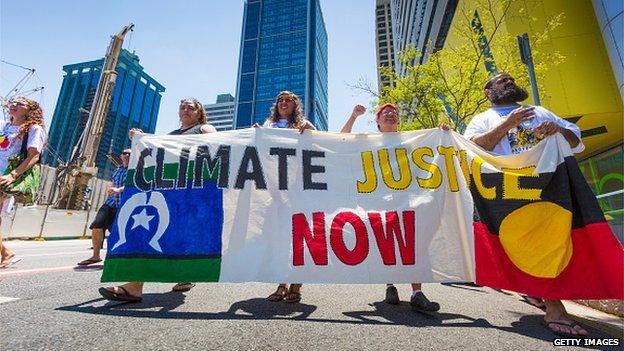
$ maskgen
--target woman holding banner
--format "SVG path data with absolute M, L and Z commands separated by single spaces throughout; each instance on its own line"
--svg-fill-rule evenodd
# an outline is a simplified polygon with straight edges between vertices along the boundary
M 297 95 L 289 91 L 282 91 L 277 96 L 274 104 L 271 109 L 271 114 L 262 127 L 275 128 L 285 128 L 298 129 L 301 133 L 307 129 L 312 130 L 316 129 L 303 115 L 302 106 L 301 102 Z M 301 301 L 301 295 L 300 291 L 302 284 L 292 283 L 289 288 L 286 282 L 278 285 L 277 290 L 266 298 L 270 301 L 275 302 L 283 300 L 288 303 L 295 303 Z
M 395 104 L 386 104 L 380 106 L 376 115 L 376 121 L 379 132 L 384 133 L 392 133 L 398 131 L 399 117 L 398 108 Z M 411 283 L 412 293 L 410 303 L 413 310 L 421 312 L 435 312 L 440 309 L 440 305 L 436 302 L 432 302 L 426 297 L 422 291 L 422 283 Z M 351 133 L 354 122 L 357 118 L 365 113 L 366 109 L 363 105 L 356 105 L 351 115 L 341 130 L 341 133 Z M 397 289 L 393 284 L 387 284 L 385 302 L 389 304 L 397 305 L 400 302 Z M 445 125 L 442 129 L 449 129 Z
M 180 101 L 179 112 L 180 128 L 168 133 L 170 135 L 179 135 L 202 134 L 216 132 L 215 127 L 207 123 L 207 116 L 202 104 L 197 99 L 191 98 L 187 98 Z M 142 300 L 143 288 L 144 282 L 130 282 L 120 286 L 112 287 L 100 288 L 99 291 L 102 296 L 109 300 L 133 302 L 139 302 Z M 185 292 L 190 290 L 196 285 L 190 282 L 183 282 L 175 285 L 172 289 L 173 292 Z M 139 129 L 134 128 L 129 131 L 130 140 L 137 133 L 144 133 Z

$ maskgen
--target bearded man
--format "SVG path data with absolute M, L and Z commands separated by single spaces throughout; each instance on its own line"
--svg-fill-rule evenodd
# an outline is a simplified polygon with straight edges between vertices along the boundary
M 579 153 L 584 150 L 580 130 L 576 125 L 557 116 L 550 111 L 540 106 L 521 105 L 518 103 L 528 98 L 528 94 L 526 90 L 516 85 L 513 77 L 506 73 L 499 73 L 487 81 L 484 87 L 484 93 L 491 103 L 491 108 L 475 116 L 465 130 L 464 136 L 488 151 L 501 155 L 513 155 L 529 150 L 545 137 L 558 133 L 562 134 L 568 142 L 574 153 Z M 545 325 L 555 334 L 567 337 L 584 337 L 589 333 L 570 318 L 560 300 L 544 300 L 545 314 L 544 319 Z

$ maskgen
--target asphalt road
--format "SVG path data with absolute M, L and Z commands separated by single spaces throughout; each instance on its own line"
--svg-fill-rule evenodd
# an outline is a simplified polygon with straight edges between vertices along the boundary
M 304 285 L 302 292 L 303 298 L 300 304 L 270 303 L 264 298 L 275 289 L 275 285 L 258 283 L 240 284 L 200 284 L 188 293 L 174 293 L 170 291 L 172 284 L 147 284 L 143 303 L 125 304 L 103 300 L 97 292 L 102 265 L 86 269 L 75 268 L 75 263 L 90 256 L 90 240 L 67 240 L 63 241 L 33 242 L 8 241 L 7 245 L 22 257 L 22 261 L 0 272 L 0 350 L 281 350 L 519 350 L 553 349 L 554 336 L 542 324 L 542 311 L 524 303 L 515 295 L 509 295 L 487 288 L 426 284 L 424 292 L 443 307 L 439 313 L 428 315 L 412 312 L 408 304 L 410 289 L 408 285 L 397 286 L 403 302 L 397 307 L 382 303 L 385 287 L 381 285 Z M 611 337 L 602 332 L 588 327 L 594 337 Z

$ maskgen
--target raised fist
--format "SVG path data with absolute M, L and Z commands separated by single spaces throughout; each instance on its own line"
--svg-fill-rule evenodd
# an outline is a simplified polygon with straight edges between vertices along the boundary
M 362 115 L 366 112 L 366 108 L 362 105 L 359 105 L 359 104 L 353 107 L 352 115 L 353 117 L 357 117 Z

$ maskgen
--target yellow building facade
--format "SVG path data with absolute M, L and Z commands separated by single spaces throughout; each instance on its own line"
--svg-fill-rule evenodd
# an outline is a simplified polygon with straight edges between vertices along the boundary
M 552 15 L 563 14 L 561 24 L 550 33 L 549 40 L 539 49 L 555 51 L 564 56 L 563 62 L 550 65 L 538 84 L 544 88 L 540 91 L 541 105 L 552 111 L 557 115 L 577 124 L 581 130 L 585 151 L 578 156 L 582 170 L 597 196 L 608 220 L 622 242 L 624 236 L 623 223 L 624 182 L 623 169 L 624 111 L 621 88 L 618 88 L 618 71 L 609 55 L 603 34 L 606 29 L 600 25 L 599 8 L 602 0 L 516 0 L 511 3 L 510 14 L 503 22 L 501 29 L 507 34 L 515 36 L 527 33 L 530 39 L 540 32 Z M 474 14 L 476 8 L 488 0 L 459 0 L 444 46 L 450 47 L 467 38 L 456 31 L 462 26 L 453 26 L 454 22 L 467 20 L 465 14 Z M 495 63 L 497 55 L 497 47 L 489 47 Z M 491 0 L 494 4 L 500 16 L 501 10 L 500 3 Z M 528 103 L 534 103 L 531 96 Z M 485 12 L 481 17 L 489 15 Z

